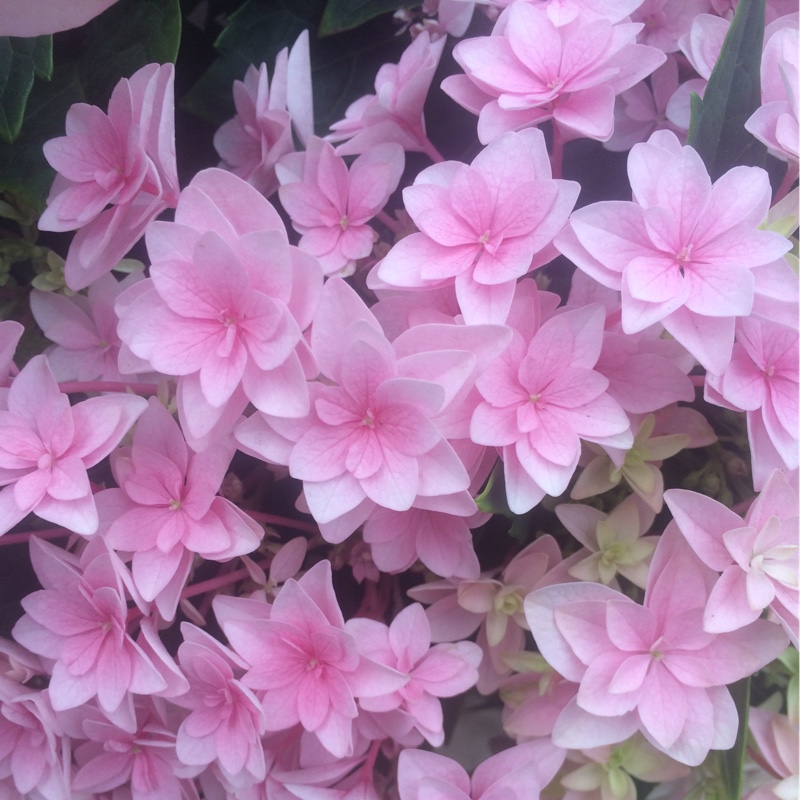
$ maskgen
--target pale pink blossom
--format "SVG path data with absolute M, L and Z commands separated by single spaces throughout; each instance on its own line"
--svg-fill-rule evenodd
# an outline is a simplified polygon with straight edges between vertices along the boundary
M 83 722 L 82 728 L 86 740 L 75 749 L 77 768 L 74 774 L 72 786 L 74 792 L 102 793 L 122 788 L 132 800 L 151 800 L 156 797 L 160 800 L 195 800 L 198 796 L 191 779 L 200 772 L 199 767 L 183 765 L 175 754 L 176 735 L 153 704 L 139 706 L 134 730 L 124 730 L 101 718 L 90 717 Z
M 706 379 L 705 396 L 710 402 L 746 413 L 755 489 L 760 490 L 774 469 L 795 470 L 798 466 L 798 395 L 800 380 L 798 372 L 798 330 L 751 317 L 737 320 L 736 335 L 731 361 L 719 375 L 709 374 Z
M 476 408 L 471 421 L 471 439 L 480 444 L 502 447 L 506 492 L 510 509 L 515 513 L 523 513 L 534 507 L 547 495 L 557 497 L 565 490 L 577 466 L 581 451 L 581 439 L 625 449 L 634 442 L 628 418 L 620 406 L 607 394 L 608 380 L 594 370 L 602 343 L 603 310 L 598 304 L 578 310 L 566 311 L 544 322 L 528 343 L 518 333 L 500 358 L 486 369 L 475 384 L 485 400 Z
M 189 692 L 176 700 L 178 704 L 191 710 L 177 731 L 176 753 L 182 764 L 202 766 L 217 762 L 227 777 L 240 783 L 244 779 L 254 783 L 263 780 L 266 774 L 264 749 L 260 739 L 266 728 L 264 710 L 252 691 L 243 685 L 240 679 L 248 666 L 241 659 L 202 630 L 183 622 L 180 629 L 184 640 L 178 651 L 179 663 L 189 683 Z
M 43 589 L 28 595 L 23 601 L 24 615 L 14 626 L 13 637 L 34 652 L 54 661 L 48 692 L 55 710 L 77 708 L 96 696 L 101 708 L 112 715 L 126 702 L 130 703 L 130 694 L 152 694 L 168 691 L 168 683 L 163 674 L 164 667 L 169 668 L 168 660 L 161 665 L 153 661 L 127 631 L 127 595 L 112 553 L 102 547 L 87 549 L 81 562 L 73 555 L 33 537 L 31 541 L 31 559 Z
M 331 144 L 312 136 L 304 153 L 291 154 L 283 158 L 276 168 L 280 182 L 279 197 L 295 228 L 302 235 L 298 247 L 318 258 L 325 274 L 350 275 L 354 270 L 356 261 L 367 257 L 371 254 L 377 233 L 366 223 L 382 210 L 389 197 L 396 189 L 404 168 L 404 156 L 401 146 L 392 143 L 376 145 L 357 158 L 349 168 L 341 157 L 335 154 Z
M 17 370 L 13 360 L 17 345 L 24 331 L 24 327 L 19 322 L 12 320 L 2 320 L 0 323 L 0 387 L 6 388 L 10 385 L 12 374 L 16 374 Z
M 331 134 L 326 138 L 334 143 L 343 142 L 336 147 L 338 155 L 352 155 L 365 152 L 376 144 L 397 143 L 407 151 L 430 151 L 430 145 L 425 130 L 423 107 L 445 44 L 445 37 L 433 42 L 425 30 L 406 49 L 397 64 L 385 64 L 379 69 L 375 81 L 375 94 L 366 95 L 352 103 L 346 111 L 344 119 L 331 125 Z
M 579 749 L 618 743 L 639 730 L 653 746 L 678 761 L 691 766 L 700 764 L 711 750 L 732 748 L 738 728 L 737 711 L 726 685 L 753 673 L 782 653 L 788 638 L 778 625 L 761 619 L 736 632 L 714 634 L 703 630 L 702 619 L 715 574 L 698 559 L 672 524 L 662 535 L 649 574 L 643 606 L 600 584 L 583 583 L 552 586 L 534 591 L 525 601 L 526 616 L 542 656 L 562 675 L 580 685 L 576 698 L 565 706 L 554 728 L 553 741 L 560 746 Z
M 398 787 L 400 800 L 425 800 L 429 799 L 456 800 L 538 800 L 540 791 L 550 782 L 563 762 L 565 753 L 545 739 L 512 747 L 487 759 L 476 768 L 471 779 L 461 765 L 451 759 L 435 753 L 410 749 L 401 752 L 398 764 Z
M 643 22 L 644 26 L 639 36 L 639 42 L 655 47 L 666 53 L 673 53 L 679 50 L 678 39 L 689 31 L 693 20 L 700 14 L 710 10 L 710 0 L 644 0 L 631 15 L 632 22 Z
M 82 103 L 73 105 L 67 114 L 66 136 L 51 140 L 44 145 L 45 156 L 58 174 L 48 199 L 48 206 L 38 222 L 40 230 L 63 231 L 79 229 L 71 244 L 65 266 L 65 276 L 68 286 L 75 291 L 85 288 L 116 265 L 143 234 L 148 224 L 165 209 L 176 206 L 179 192 L 175 158 L 173 80 L 173 64 L 148 64 L 128 79 L 122 78 L 112 93 L 107 115 L 97 107 Z
M 622 291 L 622 327 L 625 333 L 636 333 L 658 322 L 710 371 L 720 373 L 731 358 L 736 318 L 751 314 L 757 284 L 752 269 L 777 260 L 790 246 L 781 235 L 757 228 L 768 212 L 772 192 L 767 174 L 759 168 L 735 166 L 712 184 L 701 158 L 691 147 L 682 147 L 673 133 L 661 130 L 631 150 L 627 165 L 635 202 L 605 201 L 584 207 L 571 216 L 569 229 L 557 238 L 556 246 L 583 270 L 605 286 Z
M 796 21 L 793 26 L 780 29 L 770 36 L 764 48 L 761 65 L 762 104 L 745 123 L 745 128 L 768 147 L 770 153 L 783 160 L 797 164 L 800 135 L 798 127 L 798 94 L 800 87 L 798 80 L 798 49 L 800 45 Z
M 480 647 L 472 642 L 430 645 L 430 626 L 422 606 L 414 603 L 396 615 L 388 627 L 382 623 L 367 619 L 352 619 L 346 625 L 346 630 L 354 636 L 361 653 L 408 676 L 408 682 L 394 692 L 371 698 L 363 698 L 358 702 L 364 710 L 380 712 L 397 710 L 413 719 L 414 726 L 435 748 L 444 742 L 442 707 L 437 698 L 454 696 L 465 692 L 476 683 L 482 654 Z
M 114 4 L 117 0 L 72 0 L 68 3 L 64 3 L 60 0 L 40 0 L 34 5 L 21 4 L 18 0 L 1 0 L 0 5 L 0 36 L 29 37 L 50 34 L 82 26 Z
M 42 518 L 84 535 L 91 535 L 97 530 L 98 519 L 87 471 L 111 452 L 148 405 L 142 397 L 118 394 L 92 398 L 70 406 L 68 397 L 60 392 L 44 355 L 33 357 L 14 380 L 5 397 L 0 416 L 0 483 L 6 487 L 0 492 L 0 531 L 6 532 L 32 511 Z
M 70 297 L 52 292 L 32 290 L 30 298 L 31 312 L 45 336 L 55 343 L 45 351 L 53 373 L 59 381 L 125 381 L 117 366 L 121 342 L 117 334 L 118 318 L 113 307 L 119 294 L 145 277 L 142 273 L 132 273 L 119 282 L 110 274 L 103 275 L 91 283 L 87 295 L 76 294 Z
M 221 169 L 201 171 L 181 195 L 174 222 L 153 223 L 146 234 L 151 261 L 150 278 L 128 289 L 118 300 L 119 336 L 130 351 L 157 371 L 178 377 L 178 407 L 185 435 L 195 449 L 208 445 L 210 438 L 232 428 L 249 401 L 264 412 L 299 418 L 308 412 L 307 380 L 317 371 L 301 333 L 311 322 L 322 285 L 322 271 L 315 258 L 289 245 L 284 225 L 273 206 L 248 183 Z
M 764 708 L 751 707 L 749 711 L 749 729 L 762 756 L 773 774 L 773 778 L 745 796 L 745 800 L 793 800 L 800 791 L 800 739 L 797 726 L 785 715 L 770 711 Z
M 434 500 L 464 493 L 471 481 L 462 461 L 437 425 L 437 419 L 463 399 L 474 383 L 479 359 L 474 350 L 498 353 L 507 339 L 505 330 L 495 326 L 472 327 L 440 325 L 421 326 L 389 343 L 372 315 L 357 294 L 342 280 L 334 277 L 326 283 L 311 335 L 312 349 L 326 381 L 311 386 L 312 412 L 302 420 L 289 420 L 270 415 L 255 415 L 237 427 L 236 437 L 242 448 L 270 462 L 288 464 L 291 476 L 303 480 L 305 503 L 318 522 L 324 524 L 353 513 L 359 521 L 330 534 L 339 542 L 366 519 L 372 509 L 365 500 L 395 511 L 407 511 L 422 497 L 432 509 Z M 483 341 L 475 345 L 476 332 Z
M 249 67 L 243 81 L 234 81 L 233 89 L 236 116 L 221 126 L 214 136 L 214 145 L 223 160 L 221 166 L 247 181 L 267 197 L 279 187 L 274 167 L 281 157 L 294 151 L 292 127 L 305 145 L 313 134 L 313 110 L 308 31 L 303 31 L 291 49 L 285 48 L 277 54 L 271 83 L 266 64 Z
M 613 24 L 607 19 L 586 20 L 579 16 L 563 26 L 556 26 L 541 7 L 525 2 L 516 2 L 502 13 L 491 36 L 460 41 L 453 55 L 467 74 L 447 78 L 442 85 L 443 90 L 468 109 L 479 114 L 478 137 L 485 145 L 505 132 L 538 125 L 551 118 L 565 139 L 583 137 L 606 141 L 613 132 L 614 97 L 640 81 L 665 61 L 665 54 L 654 48 L 634 43 L 642 24 L 625 23 Z
M 775 471 L 743 520 L 736 513 L 709 497 L 685 490 L 673 489 L 665 493 L 665 499 L 679 528 L 690 545 L 704 563 L 721 574 L 710 594 L 703 619 L 704 629 L 714 633 L 738 630 L 760 617 L 765 608 L 772 608 L 796 644 L 798 637 L 798 547 L 797 540 L 798 518 L 798 493 L 781 472 Z
M 538 131 L 525 131 L 519 134 L 509 133 L 486 147 L 469 166 L 454 161 L 431 166 L 418 175 L 413 185 L 402 192 L 407 211 L 421 231 L 401 239 L 378 265 L 377 278 L 391 286 L 418 289 L 436 288 L 454 283 L 459 304 L 466 323 L 503 323 L 508 315 L 517 279 L 554 258 L 552 240 L 564 226 L 577 198 L 579 186 L 571 181 L 553 180 L 543 135 Z

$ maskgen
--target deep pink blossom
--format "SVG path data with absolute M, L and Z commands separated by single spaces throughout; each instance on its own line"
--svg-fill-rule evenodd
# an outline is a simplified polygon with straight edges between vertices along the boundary
M 155 600 L 164 619 L 173 619 L 179 591 L 184 587 L 196 553 L 207 559 L 222 561 L 253 551 L 263 536 L 262 528 L 230 501 L 217 495 L 233 454 L 233 447 L 219 443 L 197 454 L 190 451 L 175 421 L 158 400 L 151 399 L 134 432 L 132 447 L 118 450 L 112 456 L 112 469 L 119 488 L 106 489 L 97 495 L 103 535 L 113 549 L 132 554 L 132 574 L 137 588 L 146 602 Z
M 223 629 L 233 648 L 251 667 L 241 680 L 246 687 L 256 690 L 265 708 L 267 730 L 280 731 L 300 723 L 304 729 L 315 734 L 330 752 L 339 757 L 353 754 L 352 723 L 357 714 L 356 697 L 374 697 L 395 691 L 407 682 L 407 676 L 360 654 L 354 638 L 348 633 L 332 587 L 330 562 L 322 561 L 310 570 L 298 581 L 291 579 L 284 584 L 270 610 L 268 619 L 249 620 L 245 617 L 223 621 Z
M 42 518 L 85 536 L 97 531 L 97 512 L 87 473 L 88 468 L 98 463 L 113 450 L 147 405 L 143 398 L 121 394 L 92 398 L 70 407 L 68 396 L 60 393 L 45 356 L 35 356 L 14 380 L 0 412 L 0 481 L 5 487 L 0 493 L 0 531 L 6 532 L 32 511 Z
M 229 779 L 240 782 L 245 778 L 253 783 L 264 779 L 266 772 L 264 750 L 260 738 L 265 731 L 265 712 L 255 695 L 239 680 L 247 667 L 235 654 L 203 631 L 187 623 L 182 623 L 181 630 L 184 640 L 178 651 L 179 662 L 189 682 L 189 692 L 176 701 L 182 706 L 192 710 L 177 730 L 176 754 L 183 764 L 203 766 L 217 762 Z
M 150 64 L 118 83 L 112 94 L 107 115 L 97 107 L 81 103 L 72 106 L 67 115 L 66 136 L 51 140 L 44 145 L 45 156 L 58 175 L 48 198 L 48 206 L 38 222 L 40 230 L 65 231 L 79 229 L 71 244 L 65 267 L 65 278 L 70 288 L 76 291 L 86 287 L 117 264 L 141 236 L 150 221 L 167 208 L 176 206 L 179 191 L 175 161 L 173 85 L 174 69 L 173 64 Z

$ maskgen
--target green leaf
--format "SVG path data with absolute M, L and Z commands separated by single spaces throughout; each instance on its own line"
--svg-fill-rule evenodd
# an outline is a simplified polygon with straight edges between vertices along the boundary
M 217 39 L 215 46 L 222 55 L 203 75 L 182 100 L 182 107 L 214 125 L 219 125 L 235 115 L 232 93 L 233 80 L 241 80 L 250 65 L 268 64 L 271 76 L 276 56 L 281 49 L 292 45 L 304 29 L 316 29 L 322 14 L 324 0 L 277 0 L 273 3 L 262 0 L 247 0 L 229 19 L 226 27 Z
M 35 76 L 49 80 L 52 74 L 52 36 L 46 36 L 26 38 L 10 37 L 0 37 L 0 137 L 9 143 L 14 141 L 19 135 L 23 122 L 26 104 L 33 85 Z
M 64 134 L 64 122 L 67 111 L 71 105 L 84 99 L 77 77 L 77 69 L 73 65 L 60 67 L 50 83 L 36 82 L 30 94 L 20 137 L 14 143 L 0 142 L 0 190 L 9 192 L 37 211 L 43 210 L 48 192 L 55 174 L 45 159 L 42 150 L 43 142 Z
M 347 107 L 355 99 L 374 90 L 374 79 L 379 68 L 385 63 L 398 60 L 408 42 L 396 35 L 396 29 L 388 18 L 373 20 L 358 30 L 320 40 L 314 33 L 319 26 L 326 0 L 248 0 L 237 12 L 231 15 L 228 26 L 218 38 L 215 46 L 223 55 L 204 74 L 182 100 L 182 107 L 214 125 L 220 125 L 235 114 L 232 96 L 232 81 L 242 79 L 249 65 L 267 64 L 271 73 L 277 53 L 283 48 L 292 45 L 303 30 L 309 29 L 314 97 L 315 127 L 318 132 L 324 133 L 332 123 L 342 118 Z
M 483 490 L 475 499 L 476 504 L 479 510 L 485 513 L 500 514 L 510 518 L 515 516 L 509 507 L 506 495 L 503 465 L 502 461 L 498 460 L 495 465 Z
M 319 36 L 323 37 L 353 29 L 382 14 L 395 12 L 400 9 L 418 6 L 419 2 L 412 0 L 328 0 L 319 29 Z
M 735 14 L 702 100 L 696 94 L 691 97 L 691 121 L 687 143 L 695 148 L 702 158 L 713 180 L 737 165 L 764 166 L 767 148 L 745 130 L 744 123 L 761 105 L 760 68 L 765 22 L 765 0 L 740 0 Z
M 179 48 L 182 21 L 179 0 L 120 0 L 85 26 L 85 40 L 79 66 L 79 72 L 88 102 L 105 109 L 113 89 L 120 78 L 129 77 L 146 64 L 174 62 Z
M 734 746 L 730 750 L 719 752 L 720 773 L 725 790 L 727 800 L 739 800 L 742 794 L 742 779 L 748 733 L 748 720 L 750 700 L 750 686 L 751 678 L 749 677 L 735 683 L 728 687 L 732 696 L 737 709 L 739 720 L 739 728 Z

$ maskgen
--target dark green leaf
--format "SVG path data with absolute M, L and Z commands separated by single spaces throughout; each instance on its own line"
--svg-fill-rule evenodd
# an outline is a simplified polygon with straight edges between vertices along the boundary
M 412 0 L 328 0 L 319 29 L 319 36 L 323 37 L 353 29 L 382 14 L 395 12 L 399 9 L 417 6 L 421 3 Z
M 242 79 L 249 65 L 267 64 L 271 71 L 278 53 L 283 48 L 292 45 L 304 29 L 315 30 L 321 17 L 324 0 L 279 0 L 273 3 L 262 0 L 249 0 L 230 17 L 226 27 L 217 39 L 215 46 L 222 55 L 206 72 L 182 100 L 182 106 L 192 113 L 218 126 L 235 114 L 232 95 L 232 81 Z
M 764 166 L 767 148 L 745 130 L 744 123 L 761 104 L 760 68 L 765 22 L 765 0 L 740 0 L 739 4 L 702 100 L 696 96 L 692 96 L 691 119 L 688 143 L 699 152 L 713 180 L 736 165 Z
M 310 29 L 310 40 L 316 131 L 325 133 L 330 124 L 342 118 L 348 105 L 360 96 L 374 91 L 375 74 L 384 63 L 398 60 L 409 41 L 396 36 L 396 28 L 388 18 L 374 20 L 358 30 L 320 41 L 315 34 L 321 19 L 325 0 L 304 0 L 269 2 L 265 0 L 248 0 L 230 19 L 228 25 L 215 44 L 223 55 L 200 79 L 183 99 L 181 106 L 216 126 L 233 117 L 232 82 L 242 78 L 248 66 L 266 63 L 271 73 L 277 53 L 283 48 L 292 45 L 303 30 Z
M 48 36 L 27 38 L 0 37 L 0 137 L 9 143 L 14 141 L 20 133 L 24 117 L 26 104 L 36 76 L 49 80 L 52 73 L 52 37 Z
M 59 68 L 50 83 L 36 82 L 30 94 L 20 138 L 12 143 L 0 142 L 0 191 L 8 191 L 39 212 L 44 208 L 45 200 L 55 174 L 44 158 L 42 146 L 45 141 L 64 134 L 64 122 L 67 111 L 71 105 L 84 99 L 78 81 L 75 67 L 64 66 Z
M 748 719 L 750 699 L 750 676 L 728 687 L 735 703 L 739 718 L 739 727 L 735 744 L 731 749 L 719 753 L 720 765 L 720 772 L 725 789 L 727 800 L 739 800 L 742 794 L 742 776 L 747 742 L 748 728 Z
M 475 499 L 478 509 L 484 513 L 501 514 L 508 517 L 514 516 L 509 508 L 506 496 L 503 465 L 498 459 L 483 490 Z
M 105 109 L 113 89 L 120 78 L 129 77 L 146 64 L 174 62 L 178 51 L 182 24 L 179 0 L 120 0 L 89 23 L 85 29 L 84 56 L 80 59 L 79 72 L 88 102 Z

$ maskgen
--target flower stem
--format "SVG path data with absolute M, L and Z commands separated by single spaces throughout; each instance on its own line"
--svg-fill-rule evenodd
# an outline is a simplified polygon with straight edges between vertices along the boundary
M 58 384 L 60 392 L 68 394 L 75 393 L 110 392 L 131 392 L 141 395 L 156 395 L 158 391 L 158 384 L 130 382 L 92 381 L 87 382 L 73 381 L 63 382 Z
M 564 141 L 563 134 L 558 124 L 552 120 L 552 150 L 550 157 L 552 176 L 553 179 L 560 179 L 562 174 L 562 169 L 564 145 Z
M 312 533 L 318 533 L 318 529 L 316 525 L 299 520 L 250 510 L 245 510 L 247 514 L 257 521 L 282 527 L 294 529 Z
M 426 137 L 422 140 L 423 152 L 435 163 L 442 163 L 446 160 L 429 139 Z
M 13 534 L 8 534 L 0 536 L 0 546 L 5 545 L 10 545 L 29 542 L 31 538 L 53 539 L 72 536 L 72 532 L 64 528 L 47 529 L 21 532 Z
M 237 570 L 220 575 L 216 577 L 193 585 L 188 587 L 182 591 L 180 596 L 182 600 L 197 596 L 237 582 L 251 577 L 248 569 L 243 567 Z M 263 568 L 268 568 L 272 559 L 267 559 L 257 565 Z
M 784 198 L 788 194 L 798 177 L 798 165 L 789 163 L 787 163 L 786 171 L 783 179 L 773 198 L 772 204 L 774 205 Z
M 375 217 L 378 221 L 391 231 L 395 236 L 399 236 L 402 232 L 402 229 L 399 223 L 382 210 Z

